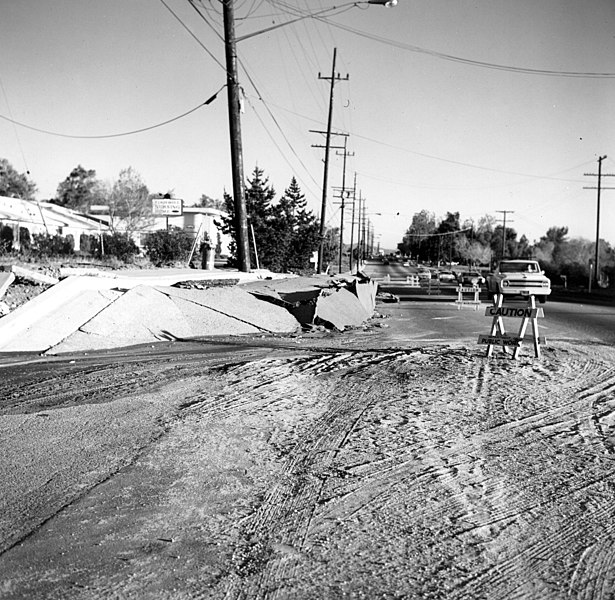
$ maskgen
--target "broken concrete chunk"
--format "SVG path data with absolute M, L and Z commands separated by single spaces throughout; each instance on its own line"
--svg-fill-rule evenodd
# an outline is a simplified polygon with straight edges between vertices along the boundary
M 13 281 L 14 281 L 15 277 L 14 273 L 10 272 L 6 273 L 4 272 L 0 272 L 0 298 L 2 298 Z
M 317 301 L 316 307 L 315 318 L 316 322 L 320 321 L 329 324 L 342 332 L 346 327 L 356 327 L 361 325 L 368 319 L 370 315 L 363 306 L 357 296 L 345 288 L 323 292 Z
M 16 266 L 12 266 L 11 270 L 17 278 L 26 280 L 32 282 L 36 284 L 53 285 L 57 284 L 59 281 L 57 278 L 49 276 L 39 272 L 26 269 L 22 267 Z

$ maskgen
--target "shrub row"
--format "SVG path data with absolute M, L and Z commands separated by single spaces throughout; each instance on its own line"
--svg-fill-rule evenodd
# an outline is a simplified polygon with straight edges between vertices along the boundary
M 144 242 L 144 253 L 155 266 L 168 265 L 187 260 L 193 245 L 193 239 L 186 231 L 179 229 L 158 231 L 148 234 Z M 132 263 L 140 251 L 138 247 L 128 234 L 116 232 L 112 234 L 94 235 L 81 234 L 79 255 L 100 259 L 112 257 L 126 263 Z M 19 253 L 39 258 L 50 258 L 67 257 L 76 255 L 73 235 L 34 234 L 31 238 L 28 228 L 20 228 Z M 9 225 L 0 225 L 0 255 L 17 252 L 13 228 Z

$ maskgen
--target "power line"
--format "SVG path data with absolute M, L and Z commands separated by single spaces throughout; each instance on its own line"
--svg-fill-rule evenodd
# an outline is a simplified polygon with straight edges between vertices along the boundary
M 420 152 L 389 143 L 356 133 L 351 130 L 348 132 L 354 137 L 393 149 L 398 150 L 421 157 L 466 167 L 498 173 L 537 179 L 543 179 L 557 181 L 562 181 L 574 183 L 579 183 L 578 179 L 559 178 L 552 175 L 539 175 L 493 168 L 466 162 L 450 159 L 435 155 Z M 321 121 L 296 112 L 277 104 L 270 103 L 277 108 L 294 115 L 315 123 L 320 123 Z M 588 161 L 566 169 L 559 172 L 564 172 L 578 168 L 587 164 L 592 161 Z M 377 177 L 367 176 L 373 179 L 378 179 Z M 389 179 L 384 180 L 389 182 Z
M 164 0 L 160 0 L 161 2 L 167 9 L 176 19 L 182 26 L 195 40 L 218 65 L 226 72 L 226 68 L 211 52 L 197 37 L 185 24 L 180 18 L 167 4 Z
M 311 17 L 329 25 L 368 39 L 382 43 L 397 48 L 431 56 L 444 60 L 455 62 L 472 66 L 524 74 L 557 77 L 584 78 L 607 79 L 615 78 L 615 73 L 609 72 L 564 71 L 519 67 L 469 59 L 432 50 L 392 40 L 368 33 L 343 24 L 332 21 L 325 17 L 317 16 Z
M 198 109 L 211 103 L 225 86 L 224 84 L 218 91 L 205 101 L 191 109 L 177 116 L 156 124 L 142 128 L 134 130 L 119 133 L 98 135 L 77 135 L 61 133 L 34 127 L 20 122 L 0 114 L 0 119 L 7 121 L 24 128 L 48 135 L 59 137 L 75 139 L 105 139 L 114 138 L 132 135 L 158 128 L 176 121 L 185 117 L 198 110 Z

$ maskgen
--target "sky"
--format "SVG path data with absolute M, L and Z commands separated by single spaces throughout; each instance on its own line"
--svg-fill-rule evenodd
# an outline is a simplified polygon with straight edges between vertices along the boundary
M 568 227 L 570 236 L 596 240 L 597 189 L 598 161 L 602 155 L 603 189 L 615 183 L 615 99 L 615 2 L 611 0 L 399 0 L 395 8 L 333 0 L 235 0 L 237 47 L 244 100 L 241 118 L 245 178 L 258 166 L 280 196 L 295 176 L 314 214 L 321 215 L 325 136 L 327 126 L 332 60 L 337 49 L 332 124 L 333 134 L 325 215 L 327 226 L 340 226 L 339 190 L 344 184 L 362 198 L 378 244 L 383 249 L 395 249 L 418 211 L 427 210 L 439 219 L 458 211 L 462 222 L 490 215 L 535 242 L 551 227 Z M 111 184 L 125 167 L 136 169 L 151 192 L 171 192 L 187 204 L 195 204 L 204 193 L 215 199 L 232 190 L 221 1 L 217 0 L 0 0 L 0 155 L 36 183 L 40 200 L 54 198 L 59 183 L 78 165 L 95 170 L 98 178 Z M 615 190 L 601 190 L 600 237 L 615 246 Z M 345 243 L 349 242 L 351 210 L 345 207 Z

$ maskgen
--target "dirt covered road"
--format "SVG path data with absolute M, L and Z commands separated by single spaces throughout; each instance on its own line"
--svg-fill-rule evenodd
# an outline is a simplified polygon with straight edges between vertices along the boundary
M 64 361 L 2 366 L 1 439 L 0 598 L 82 598 L 247 598 L 603 599 L 615 596 L 615 351 L 604 345 L 581 346 L 562 341 L 545 350 L 542 359 L 485 358 L 477 347 L 432 344 L 407 348 L 370 348 L 363 339 L 351 344 L 340 337 L 333 340 L 262 340 L 250 346 L 219 346 L 214 354 L 194 344 L 186 351 Z

